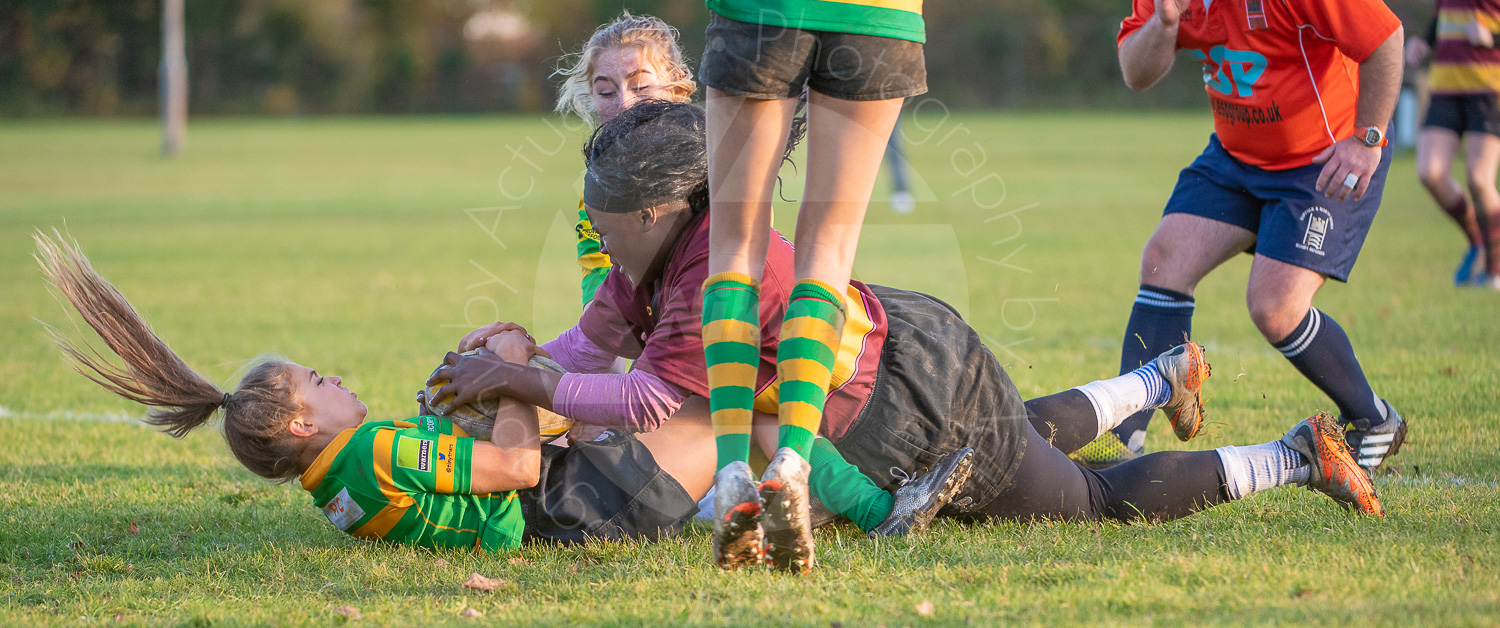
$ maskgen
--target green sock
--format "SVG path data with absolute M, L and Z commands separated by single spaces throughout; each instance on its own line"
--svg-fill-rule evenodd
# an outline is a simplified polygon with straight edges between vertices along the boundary
M 778 447 L 791 447 L 806 459 L 811 455 L 814 437 L 821 425 L 823 408 L 841 342 L 846 316 L 842 297 L 828 284 L 812 279 L 803 279 L 794 284 L 789 296 L 777 352 L 777 369 L 779 382 L 779 418 Z
M 749 276 L 736 273 L 720 273 L 709 277 L 703 284 L 702 336 L 707 372 L 711 417 L 718 456 L 717 468 L 721 469 L 730 463 L 748 461 L 755 389 L 760 359 L 759 284 Z
M 830 441 L 818 436 L 814 441 L 810 460 L 811 470 L 809 481 L 810 491 L 827 507 L 835 513 L 850 519 L 864 531 L 869 531 L 881 523 L 890 515 L 893 505 L 893 495 L 879 487 L 856 467 L 845 460 Z

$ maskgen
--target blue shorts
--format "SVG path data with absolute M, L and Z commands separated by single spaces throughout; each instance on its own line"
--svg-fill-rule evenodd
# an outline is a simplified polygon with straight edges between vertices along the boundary
M 1186 213 L 1238 226 L 1256 234 L 1256 243 L 1249 252 L 1314 271 L 1343 282 L 1347 280 L 1378 209 L 1393 153 L 1388 147 L 1382 150 L 1382 157 L 1364 196 L 1358 201 L 1328 199 L 1314 189 L 1323 164 L 1315 164 L 1276 172 L 1248 165 L 1230 155 L 1214 134 L 1205 150 L 1180 176 L 1163 214 Z

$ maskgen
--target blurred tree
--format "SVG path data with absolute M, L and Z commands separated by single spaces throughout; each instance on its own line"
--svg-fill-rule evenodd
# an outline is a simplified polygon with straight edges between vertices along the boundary
M 286 0 L 185 0 L 191 108 L 195 113 L 304 113 L 534 111 L 549 109 L 556 89 L 552 75 L 559 56 L 578 49 L 596 26 L 626 10 L 660 16 L 680 29 L 684 50 L 695 65 L 701 53 L 708 14 L 700 0 Z M 1180 68 L 1154 89 L 1137 95 L 1125 89 L 1119 75 L 1113 38 L 1130 5 L 1119 0 L 939 0 L 925 4 L 929 36 L 926 47 L 931 95 L 954 107 L 1033 106 L 1203 106 L 1203 89 L 1197 73 Z M 159 0 L 0 0 L 0 115 L 114 114 L 149 115 L 157 110 L 157 67 L 161 50 Z M 1391 5 L 1415 33 L 1426 26 L 1432 0 L 1391 0 Z

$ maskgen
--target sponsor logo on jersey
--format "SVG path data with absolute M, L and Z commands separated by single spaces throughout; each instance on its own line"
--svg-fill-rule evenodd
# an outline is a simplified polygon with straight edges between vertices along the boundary
M 1296 245 L 1299 249 L 1308 251 L 1318 255 L 1325 255 L 1324 247 L 1326 239 L 1333 226 L 1332 214 L 1326 209 L 1318 206 L 1314 206 L 1304 211 L 1300 218 L 1307 225 L 1302 242 Z
M 1209 88 L 1226 96 L 1248 98 L 1254 95 L 1254 87 L 1268 66 L 1268 59 L 1263 55 L 1253 51 L 1235 50 L 1220 46 L 1214 46 L 1207 51 L 1199 50 L 1190 50 L 1191 56 L 1203 64 L 1203 79 Z
M 396 463 L 398 467 L 408 469 L 426 472 L 431 470 L 430 462 L 432 441 L 402 436 L 398 440 Z
M 456 443 L 449 441 L 446 445 L 445 450 L 438 452 L 437 456 L 444 473 L 450 474 L 454 473 Z
M 1214 114 L 1233 125 L 1242 123 L 1248 125 L 1278 123 L 1284 121 L 1278 104 L 1273 101 L 1266 107 L 1250 107 L 1233 103 L 1211 96 L 1211 108 Z
M 322 511 L 332 524 L 340 530 L 347 531 L 361 519 L 365 516 L 365 512 L 352 498 L 349 494 L 347 488 L 343 488 L 335 497 L 322 507 Z
M 439 418 L 432 416 L 420 416 L 421 425 L 419 427 L 425 431 L 436 432 L 440 431 L 439 428 Z

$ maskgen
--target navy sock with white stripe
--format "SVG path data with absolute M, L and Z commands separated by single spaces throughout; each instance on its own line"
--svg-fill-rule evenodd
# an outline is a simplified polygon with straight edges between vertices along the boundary
M 1374 394 L 1361 368 L 1346 334 L 1335 320 L 1312 307 L 1305 318 L 1291 334 L 1274 345 L 1300 372 L 1333 400 L 1345 420 L 1369 419 L 1373 426 L 1385 422 L 1384 406 Z
M 1122 347 L 1120 373 L 1129 373 L 1148 363 L 1162 353 L 1186 341 L 1189 337 L 1195 304 L 1192 296 L 1164 288 L 1142 284 L 1133 305 Z M 1132 450 L 1141 451 L 1144 446 L 1145 431 L 1154 412 L 1154 407 L 1149 407 L 1122 420 L 1112 431 Z

